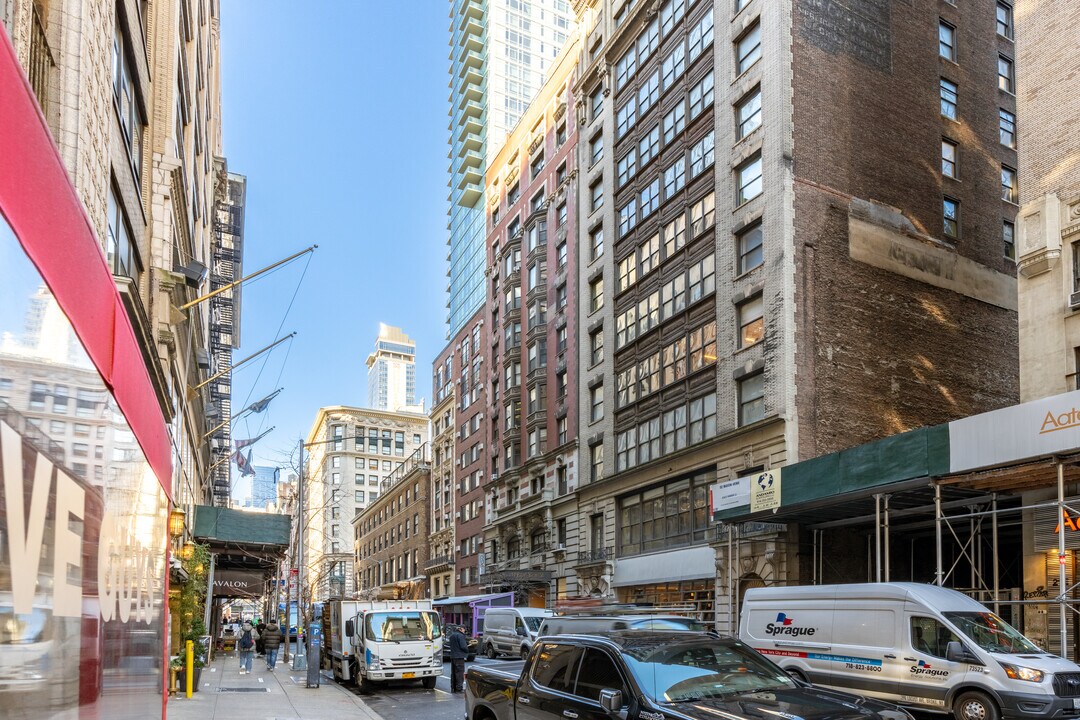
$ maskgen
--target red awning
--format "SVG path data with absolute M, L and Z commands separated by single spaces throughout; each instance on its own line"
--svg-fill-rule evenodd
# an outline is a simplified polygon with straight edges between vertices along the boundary
M 126 311 L 91 224 L 64 167 L 31 88 L 6 33 L 0 32 L 0 211 L 67 316 L 95 366 L 110 389 L 167 496 L 171 496 L 171 450 L 166 425 Z

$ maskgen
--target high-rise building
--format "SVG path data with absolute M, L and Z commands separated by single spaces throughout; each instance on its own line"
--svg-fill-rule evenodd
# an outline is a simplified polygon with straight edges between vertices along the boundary
M 707 621 L 722 611 L 713 601 L 731 585 L 716 582 L 718 568 L 734 566 L 771 582 L 808 581 L 794 546 L 765 539 L 751 557 L 726 558 L 724 547 L 710 548 L 709 485 L 919 427 L 1001 407 L 1018 399 L 1015 266 L 1001 235 L 1016 214 L 1015 150 L 1000 141 L 999 117 L 1015 111 L 1012 41 L 995 32 L 995 3 L 861 2 L 857 8 L 807 0 L 665 0 L 655 3 L 597 0 L 576 3 L 584 29 L 577 94 L 580 197 L 579 252 L 580 401 L 579 542 L 593 560 L 575 568 L 595 593 L 622 599 L 693 604 Z
M 450 156 L 449 177 L 447 339 L 453 338 L 484 302 L 485 235 L 483 197 L 487 165 L 543 83 L 545 71 L 575 27 L 569 0 L 450 0 Z
M 417 406 L 415 395 L 415 343 L 399 328 L 380 323 L 380 328 L 374 350 L 367 358 L 368 376 L 368 404 L 372 409 L 392 411 L 423 412 L 422 407 Z
M 578 315 L 578 234 L 579 200 L 576 150 L 579 137 L 572 86 L 578 47 L 576 30 L 549 72 L 547 80 L 489 166 L 487 177 L 487 272 L 492 300 L 485 305 L 485 323 L 490 327 L 491 341 L 484 344 L 488 405 L 484 427 L 491 471 L 483 484 L 489 513 L 485 530 L 486 570 L 479 579 L 486 590 L 515 592 L 522 603 L 541 605 L 579 593 L 572 568 L 577 558 L 576 535 L 577 508 L 574 499 L 578 468 Z M 602 205 L 602 194 L 591 200 Z
M 1080 123 L 1080 100 L 1075 89 L 1075 80 L 1080 74 L 1080 57 L 1066 29 L 1080 23 L 1080 5 L 1042 0 L 1017 0 L 1014 10 L 1007 2 L 997 2 L 999 44 L 1005 45 L 1015 34 L 1017 78 L 1024 92 L 1016 94 L 1016 116 L 1003 106 L 999 122 L 1000 144 L 1010 148 L 1021 147 L 1018 166 L 1021 209 L 1015 224 L 1004 225 L 1006 249 L 1018 242 L 1021 400 L 1028 401 L 1080 388 L 1080 270 L 1080 140 L 1076 134 Z M 1003 168 L 1002 193 L 1009 191 L 1008 181 Z
M 281 468 L 268 466 L 253 466 L 254 475 L 243 476 L 232 482 L 232 507 L 265 511 L 277 508 Z
M 358 591 L 356 571 L 357 549 L 352 523 L 357 514 L 377 500 L 383 491 L 384 483 L 401 464 L 423 446 L 427 447 L 429 420 L 422 414 L 392 412 L 341 406 L 320 408 L 305 443 L 304 499 L 309 513 L 305 518 L 305 565 L 312 570 L 305 578 L 305 593 L 310 592 L 314 601 L 332 596 L 351 595 Z

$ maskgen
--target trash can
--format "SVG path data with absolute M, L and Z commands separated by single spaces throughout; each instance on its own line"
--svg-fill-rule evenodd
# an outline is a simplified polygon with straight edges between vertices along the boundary
M 313 622 L 308 625 L 307 636 L 307 671 L 306 688 L 319 688 L 321 683 L 321 655 L 322 633 L 321 622 Z

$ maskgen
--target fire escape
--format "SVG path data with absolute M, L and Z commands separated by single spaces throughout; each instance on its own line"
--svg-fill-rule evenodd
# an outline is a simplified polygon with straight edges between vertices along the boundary
M 224 172 L 222 167 L 220 182 L 224 185 L 216 195 L 212 245 L 212 260 L 210 276 L 211 291 L 219 290 L 241 277 L 245 186 L 243 178 Z M 228 508 L 231 494 L 231 461 L 227 459 L 232 449 L 231 428 L 232 413 L 231 402 L 232 395 L 231 372 L 226 372 L 209 386 L 208 400 L 215 416 L 211 422 L 218 426 L 210 439 L 213 470 L 211 480 L 213 505 Z M 210 352 L 212 365 L 216 372 L 230 367 L 233 361 L 233 350 L 239 341 L 239 287 L 218 294 L 210 300 Z

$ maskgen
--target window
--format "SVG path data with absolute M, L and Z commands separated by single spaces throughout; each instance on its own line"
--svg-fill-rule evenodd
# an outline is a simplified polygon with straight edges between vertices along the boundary
M 637 222 L 636 203 L 636 198 L 632 198 L 629 202 L 619 209 L 619 236 L 622 237 L 628 234 L 635 227 Z
M 619 292 L 623 291 L 636 282 L 636 275 L 637 269 L 636 258 L 633 253 L 618 262 L 617 290 Z
M 591 256 L 591 260 L 595 261 L 596 260 L 603 255 L 603 249 L 604 239 L 602 226 L 599 226 L 590 233 Z
M 617 169 L 618 185 L 621 187 L 630 181 L 636 173 L 636 163 L 637 153 L 636 148 L 631 148 L 631 150 L 622 158 L 617 162 Z
M 940 95 L 941 115 L 953 120 L 957 119 L 958 86 L 954 83 L 943 78 L 940 81 Z
M 530 210 L 535 213 L 543 209 L 544 201 L 544 190 L 542 189 L 534 195 L 530 201 Z
M 604 478 L 604 451 L 602 443 L 598 443 L 590 446 L 590 463 L 592 478 L 593 482 Z
M 713 192 L 705 196 L 693 204 L 690 209 L 691 236 L 695 238 L 705 231 L 713 227 L 715 215 L 715 193 Z
M 999 89 L 1011 94 L 1015 93 L 1013 60 L 999 54 L 998 63 L 998 69 Z
M 637 54 L 636 47 L 632 47 L 616 62 L 615 85 L 615 91 L 619 92 L 633 76 L 636 72 L 637 64 Z
M 520 183 L 516 183 L 507 190 L 507 206 L 511 205 L 517 202 L 520 197 Z M 520 220 L 516 219 L 511 223 L 507 234 L 511 237 L 516 234 L 517 226 Z
M 1001 173 L 1002 199 L 1012 203 L 1018 203 L 1018 197 L 1017 176 L 1015 170 L 1006 166 L 1002 166 Z
M 947 643 L 952 642 L 961 642 L 959 638 L 947 627 L 934 618 L 926 617 L 911 617 L 911 646 L 916 652 L 943 659 L 946 657 Z
M 129 159 L 137 181 L 141 176 L 143 122 L 138 105 L 135 101 L 131 69 L 126 50 L 122 33 L 118 24 L 113 40 L 112 77 L 114 98 Z
M 566 180 L 567 176 L 567 164 L 565 161 L 559 165 L 556 171 L 556 184 L 561 185 Z
M 764 418 L 765 413 L 764 394 L 764 373 L 759 373 L 746 377 L 738 381 L 739 422 L 740 426 L 749 425 Z
M 602 87 L 598 87 L 593 93 L 591 97 L 591 105 L 592 119 L 595 121 L 601 114 L 603 109 L 604 93 Z
M 559 147 L 565 143 L 567 139 L 567 126 L 565 121 L 558 126 L 556 133 L 556 146 Z
M 557 267 L 561 269 L 567 264 L 568 254 L 567 243 L 564 241 L 557 246 L 556 253 Z
M 763 231 L 761 222 L 757 222 L 753 225 L 740 231 L 736 236 L 736 240 L 738 255 L 738 273 L 742 275 L 763 264 Z
M 659 266 L 660 254 L 659 234 L 657 233 L 640 245 L 638 249 L 638 257 L 640 268 L 640 275 L 643 277 L 654 269 Z
M 594 165 L 602 159 L 603 155 L 603 138 L 602 134 L 597 134 L 590 142 L 591 165 Z
M 636 111 L 637 107 L 636 98 L 632 97 L 621 107 L 617 110 L 616 119 L 616 139 L 623 137 L 633 126 L 636 122 L 637 118 Z
M 577 665 L 582 653 L 580 648 L 572 646 L 553 643 L 544 643 L 542 651 L 536 654 L 537 660 L 531 668 L 531 680 L 542 686 L 560 692 L 572 694 L 574 689 L 574 682 L 577 669 Z
M 355 502 L 360 503 L 365 503 L 365 491 L 361 490 L 355 490 Z
M 1015 227 L 1013 223 L 1008 221 L 1003 221 L 1003 233 L 1004 255 L 1008 260 L 1016 261 L 1015 240 Z
M 543 169 L 545 160 L 543 152 L 540 152 L 532 161 L 530 164 L 530 180 L 536 178 Z
M 660 197 L 660 178 L 655 178 L 650 184 L 646 186 L 640 191 L 639 196 L 640 217 L 643 220 L 649 216 L 658 209 Z
M 659 147 L 659 125 L 657 125 L 641 137 L 638 146 L 638 150 L 640 158 L 640 163 L 642 167 L 648 164 L 657 154 Z
M 939 23 L 939 56 L 952 62 L 956 62 L 956 30 L 954 26 L 942 20 Z
M 582 666 L 590 668 L 587 673 L 579 673 L 574 695 L 599 703 L 600 691 L 607 689 L 615 689 L 622 693 L 624 705 L 630 701 L 630 697 L 625 689 L 620 675 L 613 661 L 604 651 L 594 648 L 586 648 Z
M 561 312 L 566 308 L 568 300 L 567 288 L 565 284 L 556 288 L 556 310 Z
M 136 246 L 132 239 L 132 235 L 123 206 L 118 200 L 115 188 L 110 187 L 108 201 L 106 259 L 113 274 L 124 277 L 135 278 L 138 270 L 139 265 Z
M 567 221 L 567 204 L 564 202 L 557 207 L 556 212 L 557 227 L 561 227 L 565 225 Z
M 647 58 L 656 50 L 659 44 L 660 29 L 659 24 L 659 19 L 654 17 L 652 21 L 637 39 L 637 44 L 638 59 L 639 63 L 644 63 Z
M 690 148 L 690 174 L 691 178 L 695 178 L 708 167 L 712 165 L 714 160 L 714 143 L 715 131 L 711 130 Z
M 604 415 L 604 406 L 603 402 L 604 398 L 603 386 L 602 384 L 590 389 L 590 398 L 591 404 L 590 419 L 594 422 L 602 419 Z
M 673 28 L 682 18 L 685 10 L 686 0 L 669 0 L 663 4 L 660 10 L 660 16 L 661 34 L 666 37 Z
M 715 291 L 715 256 L 711 254 L 691 266 L 687 273 L 689 297 L 689 303 L 694 303 Z
M 689 444 L 695 444 L 716 435 L 716 394 L 711 392 L 706 395 L 691 401 L 689 407 L 690 424 L 689 429 Z
M 943 217 L 944 225 L 943 230 L 946 237 L 955 239 L 959 237 L 960 223 L 960 205 L 959 201 L 948 197 L 943 198 Z
M 762 294 L 757 296 L 737 306 L 739 330 L 738 345 L 741 348 L 753 345 L 760 341 L 764 335 L 763 300 Z
M 759 86 L 746 95 L 735 107 L 737 133 L 737 138 L 742 139 L 761 126 L 762 119 L 761 100 L 761 91 Z
M 1003 109 L 999 109 L 999 133 L 1000 143 L 1007 147 L 1016 149 L 1016 120 L 1015 115 L 1008 111 Z
M 659 98 L 660 92 L 660 84 L 659 69 L 656 69 L 646 80 L 639 89 L 638 94 L 638 109 L 639 115 L 643 117 L 651 108 Z
M 736 205 L 741 205 L 756 197 L 762 193 L 762 161 L 760 152 L 736 169 L 736 180 L 737 192 Z
M 686 107 L 684 102 L 680 101 L 662 118 L 663 136 L 665 145 L 671 143 L 677 135 L 681 133 L 685 128 L 686 114 Z
M 603 277 L 601 276 L 590 282 L 590 312 L 595 312 L 603 307 Z
M 681 41 L 664 60 L 662 64 L 663 88 L 667 90 L 679 79 L 685 70 L 686 60 L 685 46 Z
M 710 11 L 705 13 L 701 20 L 691 29 L 688 44 L 688 52 L 690 61 L 693 62 L 702 52 L 706 48 L 712 43 L 714 32 L 714 24 L 713 13 Z
M 662 240 L 664 247 L 665 258 L 668 258 L 684 246 L 686 237 L 686 218 L 685 214 L 680 214 L 662 227 Z
M 957 144 L 944 138 L 941 143 L 941 171 L 943 175 L 954 179 L 958 177 L 957 158 Z
M 711 71 L 689 91 L 689 111 L 691 120 L 695 119 L 707 108 L 713 104 L 714 94 L 714 81 L 713 72 Z
M 996 18 L 997 34 L 1009 39 L 1013 38 L 1013 10 L 1011 5 L 1005 2 L 998 0 L 996 7 Z
M 737 75 L 741 74 L 751 67 L 761 56 L 761 32 L 760 23 L 755 23 L 753 27 L 736 42 L 736 61 Z
M 604 338 L 603 329 L 601 328 L 590 333 L 590 355 L 591 365 L 595 366 L 603 361 L 604 357 Z
M 591 210 L 594 212 L 602 207 L 604 200 L 603 185 L 601 181 L 598 181 L 590 187 L 591 205 Z
M 709 530 L 708 488 L 715 480 L 715 472 L 708 470 L 619 498 L 617 504 L 619 516 L 617 538 L 620 556 L 632 555 L 691 544 L 705 539 Z

